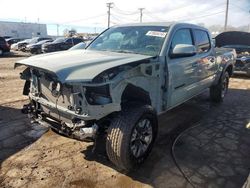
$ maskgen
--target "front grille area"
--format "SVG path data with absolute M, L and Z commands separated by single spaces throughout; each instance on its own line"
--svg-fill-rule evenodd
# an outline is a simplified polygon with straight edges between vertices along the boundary
M 66 108 L 73 103 L 72 99 L 70 98 L 72 91 L 71 93 L 71 88 L 67 88 L 66 86 L 62 85 L 61 88 L 61 94 L 57 95 L 59 96 L 54 96 L 52 95 L 52 91 L 51 84 L 53 81 L 48 80 L 43 77 L 39 79 L 40 83 L 40 89 L 41 97 L 53 103 L 58 105 L 59 106 L 66 107 Z
M 241 68 L 245 66 L 245 63 L 240 60 L 236 60 L 235 67 Z
M 51 86 L 53 81 L 45 78 L 46 77 L 42 76 L 39 79 L 39 89 L 40 97 L 56 105 L 56 106 L 60 106 L 68 109 L 68 107 L 73 105 L 74 103 L 73 98 L 71 98 L 72 89 L 62 85 L 61 86 L 60 90 L 61 90 L 60 94 L 57 96 L 53 96 L 52 93 L 52 88 Z M 70 115 L 68 115 L 65 113 L 60 112 L 56 109 L 42 105 L 41 104 L 41 109 L 47 114 L 59 120 L 65 121 L 66 122 L 70 122 L 72 118 Z

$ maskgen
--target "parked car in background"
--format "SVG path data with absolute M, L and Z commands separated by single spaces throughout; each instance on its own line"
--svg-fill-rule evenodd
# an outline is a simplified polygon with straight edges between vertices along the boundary
M 4 40 L 5 39 L 13 38 L 11 36 L 3 36 Z
M 235 66 L 235 73 L 239 72 L 243 72 L 246 73 L 250 78 L 250 33 L 248 32 L 234 31 L 230 31 L 228 32 L 224 32 L 215 37 L 216 45 L 217 47 L 232 48 L 233 48 L 236 50 L 237 56 Z
M 104 32 L 88 45 L 85 50 L 68 50 L 64 52 L 35 56 L 16 62 L 15 67 L 22 65 L 27 67 L 21 74 L 21 78 L 26 80 L 23 93 L 29 96 L 30 103 L 24 106 L 22 111 L 28 114 L 32 121 L 42 125 L 49 126 L 61 134 L 80 140 L 96 140 L 99 135 L 104 134 L 106 139 L 106 151 L 109 158 L 118 168 L 128 171 L 138 167 L 147 157 L 151 151 L 157 134 L 158 126 L 158 115 L 163 113 L 210 89 L 211 102 L 222 102 L 228 90 L 229 79 L 233 72 L 233 66 L 236 56 L 235 49 L 215 49 L 211 42 L 211 36 L 208 30 L 202 27 L 191 24 L 181 23 L 137 23 L 111 27 Z
M 69 37 L 71 38 L 59 38 L 54 41 L 51 43 L 44 44 L 42 45 L 42 49 L 43 53 L 59 51 L 67 50 L 77 44 L 84 41 L 83 40 L 82 38 Z
M 34 54 L 38 54 L 42 53 L 42 45 L 44 44 L 53 42 L 53 40 L 51 39 L 49 40 L 43 40 L 38 42 L 34 44 L 28 44 L 26 47 L 26 51 L 31 53 Z
M 0 38 L 0 56 L 2 56 L 5 52 L 9 52 L 10 51 L 10 47 L 8 43 L 6 42 L 5 38 L 1 37 Z
M 10 46 L 15 43 L 25 40 L 24 38 L 9 38 L 7 39 L 6 40 L 6 41 Z
M 33 38 L 24 40 L 12 45 L 11 48 L 13 50 L 27 51 L 26 50 L 26 46 L 29 44 L 34 44 L 40 41 L 45 40 L 52 40 L 51 38 L 47 37 L 37 37 Z
M 19 42 L 15 43 L 11 45 L 11 50 L 17 50 L 15 51 L 19 50 L 25 45 L 29 44 L 32 39 L 27 39 L 23 40 Z
M 34 37 L 36 38 L 32 38 L 29 42 L 28 44 L 21 45 L 23 46 L 19 49 L 22 51 L 26 51 L 26 46 L 28 45 L 35 44 L 43 40 L 53 40 L 51 38 L 47 37 Z

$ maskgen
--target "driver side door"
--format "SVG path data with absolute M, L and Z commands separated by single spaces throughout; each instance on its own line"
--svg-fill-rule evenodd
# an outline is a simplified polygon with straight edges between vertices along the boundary
M 183 28 L 176 31 L 173 35 L 167 61 L 168 65 L 169 80 L 168 95 L 168 108 L 174 107 L 184 102 L 196 94 L 198 85 L 197 84 L 198 80 L 197 69 L 197 63 L 199 59 L 196 54 L 191 56 L 170 57 L 170 53 L 172 52 L 176 45 L 195 45 L 191 29 Z

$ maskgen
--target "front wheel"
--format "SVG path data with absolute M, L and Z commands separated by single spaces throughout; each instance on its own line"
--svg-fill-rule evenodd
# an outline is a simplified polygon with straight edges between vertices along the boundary
M 225 71 L 221 78 L 217 84 L 218 85 L 211 86 L 210 89 L 210 97 L 213 102 L 219 102 L 223 101 L 224 98 L 227 93 L 229 84 L 229 74 L 226 70 L 226 73 Z
M 157 133 L 157 126 L 158 126 L 156 113 L 151 106 L 147 105 L 135 105 L 127 108 L 120 112 L 117 117 L 115 117 L 111 123 L 110 127 L 108 129 L 108 133 L 106 143 L 106 151 L 109 158 L 111 162 L 115 164 L 118 168 L 124 170 L 129 171 L 136 168 L 143 163 L 152 149 Z

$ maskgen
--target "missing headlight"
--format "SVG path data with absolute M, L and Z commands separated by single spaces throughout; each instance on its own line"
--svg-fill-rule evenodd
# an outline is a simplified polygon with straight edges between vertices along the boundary
M 109 85 L 103 85 L 105 86 L 90 87 L 86 87 L 86 94 L 85 92 L 86 98 L 88 103 L 92 105 L 102 105 L 111 103 L 112 101 L 109 90 Z
M 50 86 L 49 87 L 51 91 L 51 93 L 54 97 L 58 97 L 60 95 L 61 89 L 61 84 L 58 82 L 52 81 L 51 83 L 50 81 Z

